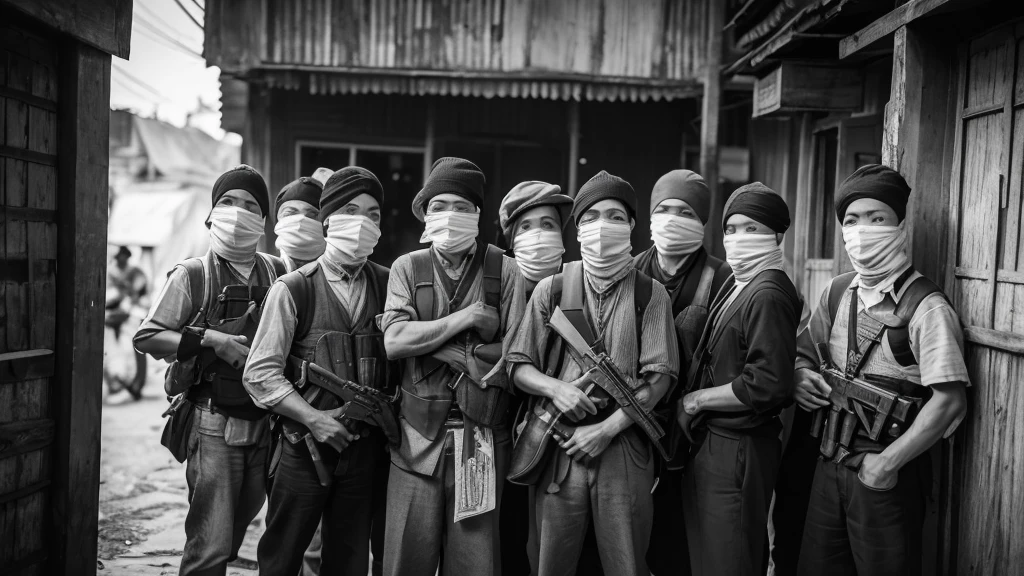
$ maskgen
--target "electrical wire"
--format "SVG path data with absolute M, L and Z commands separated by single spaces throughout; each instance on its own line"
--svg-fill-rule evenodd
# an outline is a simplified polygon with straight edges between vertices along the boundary
M 140 14 L 136 14 L 137 23 L 141 25 L 140 31 L 149 34 L 151 38 L 157 39 L 161 39 L 170 47 L 175 48 L 190 56 L 205 60 L 202 54 L 191 48 L 168 34 L 161 29 L 144 18 Z
M 201 5 L 198 1 L 199 0 L 192 0 L 193 4 L 195 4 L 201 11 L 205 12 L 205 6 Z
M 115 60 L 113 60 L 115 66 L 124 77 L 132 81 L 139 86 L 147 90 L 155 96 L 164 100 L 165 101 L 170 102 L 170 100 L 161 92 L 147 83 L 141 80 L 124 68 Z
M 204 30 L 204 26 L 189 12 L 181 1 L 182 0 L 173 0 L 177 5 L 200 30 Z
M 112 75 L 112 79 L 120 85 L 125 89 L 133 94 L 138 97 L 144 100 L 152 100 L 152 96 L 145 94 L 127 82 L 118 75 Z

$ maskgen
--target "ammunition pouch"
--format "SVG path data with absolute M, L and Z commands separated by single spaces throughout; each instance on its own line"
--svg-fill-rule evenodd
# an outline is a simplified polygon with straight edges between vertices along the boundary
M 516 430 L 512 460 L 507 478 L 511 482 L 522 485 L 535 486 L 539 484 L 556 450 L 552 447 L 552 435 L 557 434 L 566 439 L 570 438 L 575 431 L 575 427 L 561 422 L 553 403 L 533 397 L 529 403 Z
M 455 389 L 456 402 L 466 418 L 482 426 L 491 428 L 505 426 L 512 396 L 507 390 L 494 386 L 481 388 L 467 378 L 463 378 L 461 383 Z
M 432 442 L 438 439 L 446 421 L 453 399 L 450 393 L 445 397 L 433 398 L 419 395 L 407 388 L 403 388 L 401 399 L 401 415 L 420 435 Z

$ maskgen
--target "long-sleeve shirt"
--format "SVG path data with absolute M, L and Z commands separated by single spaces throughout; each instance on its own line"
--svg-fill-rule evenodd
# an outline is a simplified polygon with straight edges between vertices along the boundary
M 292 384 L 285 378 L 284 371 L 298 322 L 295 303 L 287 286 L 282 282 L 276 282 L 271 289 L 266 300 L 261 321 L 254 338 L 243 376 L 243 385 L 255 401 L 266 407 L 271 407 L 277 404 L 286 396 L 294 391 Z M 320 261 L 322 270 L 330 288 L 350 317 L 357 318 L 361 316 L 366 305 L 366 294 L 367 280 L 362 267 L 349 271 L 333 265 L 321 255 Z

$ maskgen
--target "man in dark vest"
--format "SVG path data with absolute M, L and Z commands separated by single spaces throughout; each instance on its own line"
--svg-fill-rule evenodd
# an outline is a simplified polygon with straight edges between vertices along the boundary
M 265 410 L 254 404 L 242 384 L 242 371 L 267 289 L 285 269 L 279 258 L 256 252 L 257 243 L 264 234 L 264 220 L 269 208 L 268 190 L 261 174 L 245 164 L 223 174 L 212 189 L 213 208 L 206 222 L 210 230 L 210 249 L 205 256 L 187 260 L 173 269 L 133 341 L 137 350 L 183 366 L 187 403 L 181 411 L 193 410 L 186 471 L 190 506 L 185 522 L 186 541 L 179 574 L 225 574 L 227 563 L 236 557 L 248 526 L 265 502 L 265 469 L 269 437 Z
M 710 303 L 732 272 L 725 262 L 708 254 L 704 247 L 705 229 L 710 210 L 710 192 L 703 178 L 690 170 L 674 170 L 661 177 L 655 184 L 651 194 L 650 209 L 652 246 L 634 258 L 636 268 L 664 285 L 670 296 L 680 352 L 680 373 L 684 374 L 706 323 Z M 654 517 L 651 542 L 647 557 L 650 568 L 656 574 L 677 574 L 688 569 L 681 498 L 682 474 L 679 466 L 660 461 L 660 470 L 654 494 Z M 665 419 L 667 425 L 674 424 L 674 408 L 676 398 L 670 397 L 662 403 L 673 416 Z M 672 390 L 678 393 L 683 387 L 677 387 Z
M 298 393 L 292 383 L 301 377 L 303 361 L 312 362 L 344 380 L 381 390 L 386 386 L 387 363 L 375 318 L 383 309 L 388 269 L 367 260 L 380 236 L 382 187 L 374 175 L 361 167 L 347 167 L 336 172 L 326 181 L 318 216 L 327 239 L 325 252 L 313 263 L 283 277 L 271 288 L 243 380 L 253 398 L 280 416 L 282 431 L 281 451 L 269 497 L 267 527 L 257 551 L 261 574 L 295 576 L 302 565 L 303 553 L 322 519 L 322 540 L 330 544 L 321 548 L 321 572 L 325 574 L 367 574 L 368 568 L 373 486 L 387 479 L 375 477 L 378 459 L 386 457 L 383 431 L 362 423 L 344 425 L 335 419 L 331 410 L 341 402 L 335 397 L 329 407 L 326 388 Z M 324 487 L 315 459 L 332 476 Z M 314 439 L 313 448 L 304 441 L 307 433 Z M 362 369 L 368 364 L 375 366 L 371 371 Z
M 320 200 L 324 185 L 319 181 L 311 177 L 300 177 L 282 188 L 276 199 L 277 220 L 274 231 L 277 237 L 275 244 L 289 271 L 293 271 L 317 259 L 324 252 L 325 246 L 322 221 L 318 217 Z
M 780 245 L 791 219 L 783 198 L 759 182 L 738 188 L 725 203 L 723 223 L 726 259 L 734 274 L 714 301 L 709 319 L 686 377 L 692 390 L 684 396 L 678 421 L 692 441 L 683 488 L 684 517 L 692 571 L 696 576 L 752 576 L 763 573 L 768 513 L 780 461 L 780 412 L 791 400 L 793 366 L 801 304 L 797 291 L 783 269 L 783 257 Z
M 646 558 L 653 514 L 651 493 L 656 465 L 650 440 L 619 405 L 589 387 L 590 376 L 573 357 L 563 339 L 547 325 L 556 308 L 577 319 L 572 324 L 606 352 L 631 389 L 631 393 L 647 412 L 667 392 L 678 370 L 678 352 L 668 293 L 660 284 L 634 269 L 629 238 L 635 221 L 635 192 L 627 182 L 602 170 L 582 187 L 574 200 L 572 215 L 577 225 L 583 261 L 565 264 L 560 274 L 539 281 L 521 323 L 505 357 L 517 386 L 572 421 L 573 434 L 546 448 L 553 452 L 536 477 L 536 522 L 539 540 L 538 575 L 575 574 L 588 525 L 592 516 L 601 564 L 606 573 L 627 576 L 648 574 Z
M 392 451 L 385 539 L 384 574 L 396 576 L 434 575 L 441 561 L 441 574 L 475 576 L 501 574 L 498 523 L 501 495 L 510 452 L 510 435 L 506 417 L 511 398 L 505 370 L 493 362 L 501 356 L 501 342 L 511 324 L 510 319 L 521 316 L 523 304 L 513 289 L 519 270 L 514 260 L 504 256 L 501 250 L 478 240 L 480 211 L 483 201 L 484 175 L 476 165 L 464 159 L 447 157 L 438 159 L 412 205 L 415 216 L 426 224 L 420 240 L 432 246 L 398 258 L 392 267 L 385 310 L 380 322 L 389 358 L 404 360 L 400 413 L 403 437 L 399 448 Z
M 950 436 L 966 414 L 966 388 L 969 384 L 959 318 L 939 288 L 915 270 L 907 254 L 906 210 L 910 189 L 900 173 L 878 164 L 859 168 L 840 185 L 835 194 L 836 212 L 854 272 L 839 276 L 825 289 L 808 329 L 800 335 L 796 399 L 801 407 L 820 413 L 821 456 L 814 477 L 798 568 L 799 574 L 872 575 L 921 575 L 922 535 L 925 501 L 930 491 L 932 470 L 927 451 L 937 442 Z M 897 398 L 890 415 L 870 408 L 863 415 L 841 412 L 844 388 L 863 390 L 863 381 Z

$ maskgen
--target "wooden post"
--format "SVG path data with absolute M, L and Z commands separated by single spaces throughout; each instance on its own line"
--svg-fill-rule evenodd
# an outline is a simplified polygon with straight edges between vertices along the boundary
M 567 183 L 568 189 L 563 192 L 570 196 L 574 197 L 577 191 L 578 183 L 579 150 L 580 128 L 579 108 L 580 104 L 578 100 L 570 99 L 568 103 L 568 127 L 569 145 L 568 174 Z
M 423 172 L 423 182 L 426 182 L 433 164 L 435 152 L 435 102 L 432 97 L 428 97 L 425 113 L 425 134 L 424 149 Z
M 59 93 L 58 239 L 56 371 L 51 403 L 57 425 L 54 460 L 53 511 L 54 542 L 51 574 L 96 574 L 104 313 L 104 298 L 106 265 L 110 74 L 111 56 L 97 49 L 75 42 L 68 42 L 61 55 Z
M 725 251 L 721 248 L 723 235 L 721 221 L 725 200 L 719 178 L 719 149 L 718 138 L 721 95 L 722 30 L 724 23 L 725 1 L 713 1 L 709 3 L 708 34 L 705 53 L 704 90 L 702 105 L 700 164 L 701 173 L 710 189 L 711 195 L 711 209 L 709 221 L 710 233 L 705 235 L 705 246 L 711 254 L 722 256 Z
M 276 197 L 276 190 L 272 181 L 271 162 L 272 141 L 271 136 L 271 90 L 264 85 L 252 83 L 249 88 L 247 108 L 248 112 L 243 129 L 243 142 L 241 152 L 242 161 L 258 170 L 266 182 L 272 198 Z M 276 236 L 274 230 L 276 223 L 276 206 L 271 206 L 271 214 L 265 215 L 265 235 L 259 246 L 260 251 L 275 250 Z

